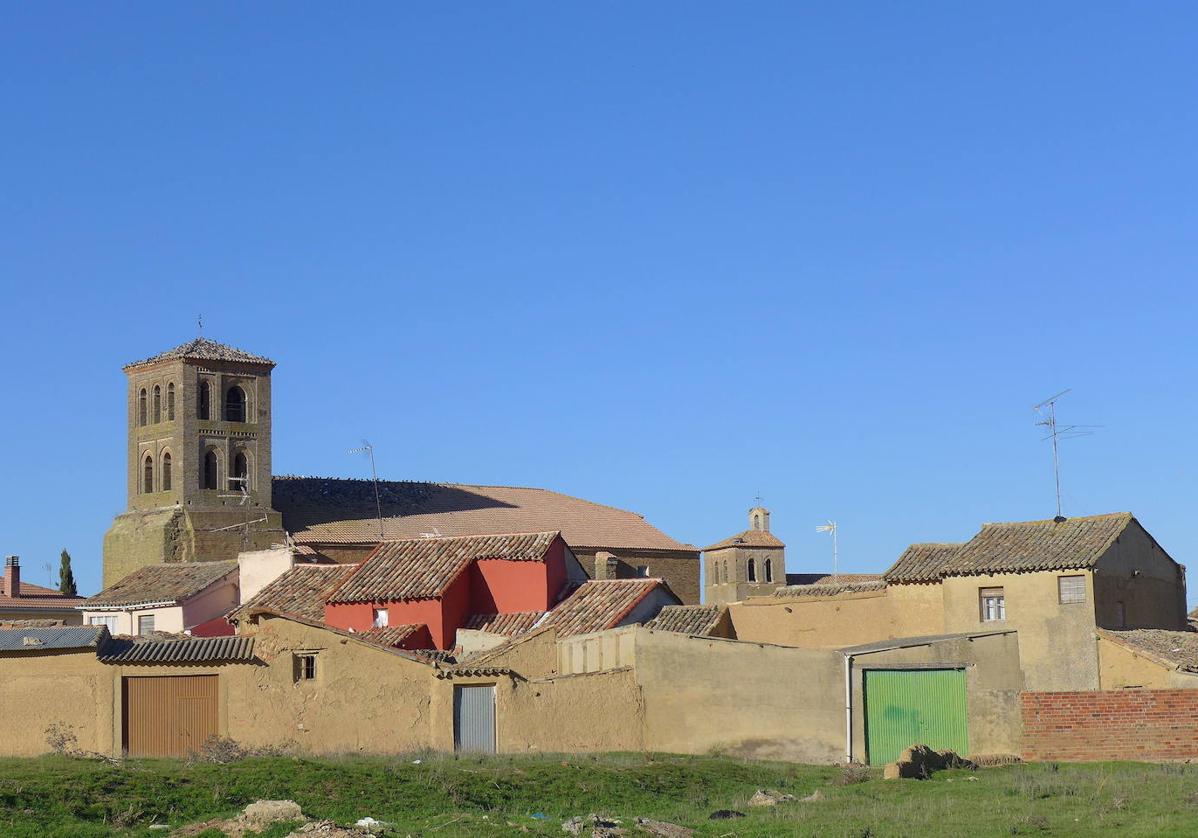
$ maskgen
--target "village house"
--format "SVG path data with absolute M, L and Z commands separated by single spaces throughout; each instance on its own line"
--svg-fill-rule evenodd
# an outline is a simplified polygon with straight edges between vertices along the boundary
M 66 596 L 59 591 L 22 581 L 19 556 L 11 555 L 5 558 L 4 573 L 0 590 L 0 623 L 9 623 L 23 621 L 50 621 L 68 625 L 79 625 L 81 620 L 76 607 L 83 602 L 83 598 Z
M 1018 631 L 1021 658 L 1028 690 L 1092 690 L 1100 688 L 1099 632 L 1149 628 L 1179 631 L 1186 628 L 1184 568 L 1173 560 L 1129 512 L 1067 519 L 987 524 L 969 541 L 962 544 L 917 544 L 910 546 L 881 579 L 835 579 L 816 584 L 779 587 L 771 596 L 753 597 L 729 605 L 730 618 L 736 638 L 812 648 L 829 648 L 915 636 L 1003 629 Z
M 233 629 L 223 617 L 240 604 L 238 561 L 153 564 L 140 568 L 113 585 L 83 601 L 79 608 L 86 626 L 104 626 L 112 635 L 150 635 L 156 632 L 179 633 L 185 632 L 199 636 L 231 634 Z
M 240 552 L 266 550 L 292 539 L 294 543 L 331 562 L 362 563 L 381 542 L 422 538 L 426 535 L 462 536 L 551 531 L 562 532 L 588 578 L 662 577 L 684 602 L 699 603 L 699 549 L 666 535 L 635 513 L 540 488 L 273 476 L 271 378 L 275 364 L 270 359 L 200 337 L 166 352 L 127 365 L 127 510 L 116 518 L 104 539 L 104 585 L 111 586 L 140 567 L 153 564 L 235 559 Z

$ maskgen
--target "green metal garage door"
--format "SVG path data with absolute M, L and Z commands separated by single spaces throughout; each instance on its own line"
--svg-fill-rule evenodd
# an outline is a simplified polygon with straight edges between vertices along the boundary
M 868 670 L 864 672 L 867 753 L 870 764 L 881 764 L 894 761 L 903 750 L 915 744 L 924 744 L 939 750 L 948 748 L 964 756 L 968 751 L 965 676 L 964 669 L 927 670 Z

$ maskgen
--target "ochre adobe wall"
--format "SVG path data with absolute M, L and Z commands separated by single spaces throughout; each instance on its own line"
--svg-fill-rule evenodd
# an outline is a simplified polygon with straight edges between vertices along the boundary
M 1115 690 L 1084 692 L 1027 692 L 1022 695 L 1023 740 L 1022 757 L 1029 761 L 1183 760 L 1198 757 L 1198 690 L 1170 689 L 1166 690 Z

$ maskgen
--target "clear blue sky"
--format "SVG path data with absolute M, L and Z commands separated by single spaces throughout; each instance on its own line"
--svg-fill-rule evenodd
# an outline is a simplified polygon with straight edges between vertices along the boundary
M 345 450 L 369 437 L 387 478 L 538 485 L 636 510 L 676 538 L 704 545 L 741 529 L 760 490 L 795 572 L 827 569 L 831 545 L 813 527 L 837 519 L 845 569 L 880 571 L 911 541 L 967 539 L 983 521 L 1049 517 L 1054 513 L 1050 453 L 1033 424 L 1032 404 L 1068 386 L 1061 418 L 1104 427 L 1063 449 L 1066 515 L 1133 510 L 1177 560 L 1197 567 L 1195 343 L 1198 171 L 1198 5 L 882 3 L 322 4 L 11 4 L 0 28 L 0 261 L 5 479 L 0 486 L 0 552 L 22 554 L 30 579 L 66 545 L 86 593 L 98 588 L 102 533 L 124 505 L 124 364 L 192 338 L 201 311 L 206 335 L 275 358 L 275 472 L 364 476 L 368 465 Z

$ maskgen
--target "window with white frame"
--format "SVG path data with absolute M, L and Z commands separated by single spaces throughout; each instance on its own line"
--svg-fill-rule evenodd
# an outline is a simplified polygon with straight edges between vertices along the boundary
M 1084 603 L 1086 599 L 1086 588 L 1084 575 L 1072 575 L 1058 577 L 1059 597 L 1060 604 Z
M 138 635 L 149 635 L 155 631 L 155 615 L 149 614 L 138 616 L 137 623 Z
M 389 612 L 387 608 L 377 608 L 373 610 L 373 628 L 381 628 L 389 626 Z
M 93 615 L 88 617 L 88 624 L 94 626 L 106 626 L 110 633 L 115 633 L 117 620 L 115 615 Z
M 1000 621 L 1005 620 L 1005 597 L 1003 588 L 999 587 L 979 589 L 980 617 L 982 622 Z

